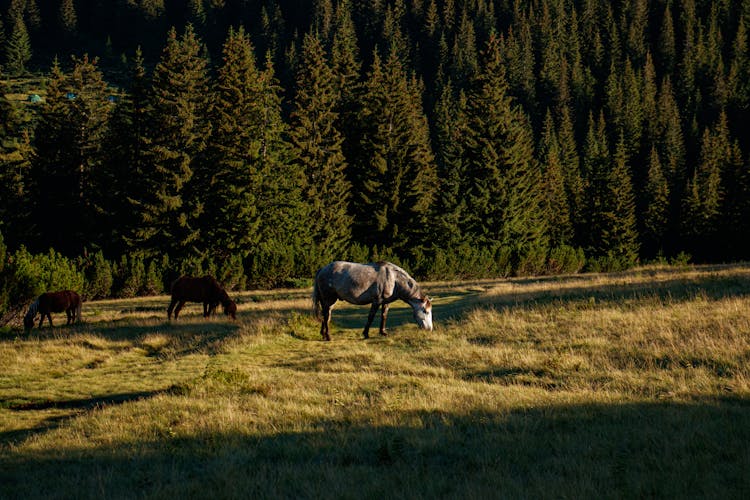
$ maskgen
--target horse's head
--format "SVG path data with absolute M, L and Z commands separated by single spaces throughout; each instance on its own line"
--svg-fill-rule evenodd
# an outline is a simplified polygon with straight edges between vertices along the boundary
M 232 319 L 236 319 L 236 314 L 237 308 L 236 304 L 233 300 L 229 299 L 225 301 L 224 300 L 223 305 L 224 314 L 231 317 Z
M 432 313 L 432 306 L 431 301 L 427 295 L 409 302 L 413 309 L 414 318 L 420 328 L 422 328 L 431 331 L 433 330 Z

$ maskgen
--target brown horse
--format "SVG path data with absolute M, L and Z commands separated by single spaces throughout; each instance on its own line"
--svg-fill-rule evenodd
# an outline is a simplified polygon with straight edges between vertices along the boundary
M 24 326 L 27 331 L 33 328 L 35 319 L 37 313 L 41 314 L 39 325 L 40 329 L 46 316 L 49 322 L 49 326 L 53 327 L 51 313 L 65 312 L 67 316 L 67 324 L 80 321 L 81 309 L 82 303 L 80 297 L 75 291 L 68 290 L 53 292 L 47 292 L 40 295 L 36 301 L 31 304 L 24 318 Z
M 173 283 L 171 289 L 171 301 L 167 311 L 170 320 L 174 310 L 174 319 L 177 319 L 180 311 L 186 302 L 203 302 L 203 316 L 207 317 L 214 314 L 215 310 L 219 303 L 223 305 L 224 314 L 236 319 L 236 303 L 230 299 L 227 293 L 221 285 L 211 276 L 196 277 L 182 276 Z

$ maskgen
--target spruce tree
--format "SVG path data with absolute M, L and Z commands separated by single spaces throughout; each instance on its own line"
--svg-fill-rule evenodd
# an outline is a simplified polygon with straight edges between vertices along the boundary
M 484 52 L 484 60 L 470 94 L 467 108 L 468 130 L 463 139 L 468 170 L 473 173 L 466 191 L 467 204 L 466 233 L 479 244 L 509 248 L 518 259 L 531 249 L 545 248 L 547 244 L 547 226 L 542 207 L 541 172 L 534 156 L 532 136 L 528 119 L 508 94 L 508 86 L 499 48 L 499 40 L 491 35 Z
M 102 144 L 111 109 L 106 99 L 107 89 L 96 60 L 85 55 L 81 58 L 73 58 L 74 66 L 70 74 L 64 75 L 55 63 L 47 89 L 46 101 L 35 135 L 35 146 L 36 152 L 33 169 L 34 178 L 37 184 L 37 203 L 35 215 L 46 245 L 68 254 L 78 254 L 86 243 L 96 242 L 97 220 L 95 211 L 96 201 L 110 186 L 97 186 L 95 182 L 103 163 Z
M 213 125 L 212 133 L 202 160 L 206 202 L 200 225 L 203 230 L 202 247 L 207 248 L 211 254 L 226 258 L 235 253 L 243 257 L 258 246 L 261 214 L 257 205 L 265 179 L 270 175 L 261 166 L 262 133 L 264 114 L 261 104 L 263 93 L 263 76 L 257 67 L 253 47 L 245 30 L 241 27 L 238 31 L 230 30 L 223 47 L 223 65 L 219 68 L 215 97 L 210 114 Z
M 196 218 L 202 210 L 200 193 L 191 189 L 190 182 L 194 174 L 196 156 L 203 151 L 210 128 L 207 118 L 208 104 L 208 87 L 207 64 L 201 44 L 190 24 L 180 38 L 172 28 L 160 60 L 154 71 L 144 143 L 144 168 L 141 194 L 133 200 L 139 225 L 129 240 L 132 246 L 148 252 L 166 253 L 171 257 L 179 257 L 201 253 L 196 246 L 199 235 Z
M 305 200 L 310 210 L 311 230 L 315 241 L 331 259 L 342 254 L 349 242 L 351 221 L 349 213 L 349 202 L 351 185 L 345 175 L 346 163 L 342 150 L 342 136 L 336 127 L 337 115 L 335 110 L 339 100 L 336 83 L 319 38 L 313 34 L 307 34 L 303 41 L 301 62 L 297 77 L 295 107 L 291 116 L 290 139 L 296 150 L 296 154 L 300 167 L 306 174 Z
M 102 191 L 97 203 L 97 210 L 102 218 L 110 222 L 103 225 L 102 247 L 107 255 L 117 255 L 123 253 L 127 247 L 126 239 L 134 233 L 140 221 L 133 217 L 133 213 L 137 213 L 138 203 L 132 202 L 142 196 L 142 186 L 140 181 L 150 169 L 145 164 L 144 151 L 149 100 L 150 83 L 147 79 L 141 49 L 138 47 L 130 64 L 128 76 L 130 86 L 127 92 L 120 94 L 107 128 L 104 141 L 105 163 L 96 181 L 97 185 L 110 187 Z
M 543 170 L 542 179 L 544 192 L 542 200 L 549 226 L 550 246 L 571 245 L 574 233 L 566 191 L 563 162 L 555 128 L 551 113 L 548 109 L 543 126 L 543 132 L 539 152 L 540 162 Z
M 11 31 L 5 49 L 6 63 L 5 70 L 9 75 L 16 76 L 23 75 L 26 71 L 26 66 L 30 60 L 32 55 L 31 45 L 27 29 L 22 17 L 19 16 L 14 19 Z
M 436 246 L 445 249 L 454 249 L 463 243 L 467 243 L 467 238 L 463 232 L 463 221 L 466 209 L 465 190 L 470 175 L 465 161 L 463 136 L 469 131 L 466 114 L 467 100 L 463 92 L 456 93 L 449 81 L 442 90 L 433 114 L 433 121 L 435 125 L 436 162 L 439 185 L 435 202 L 435 206 Z
M 413 252 L 428 245 L 427 236 L 430 232 L 429 217 L 437 187 L 434 159 L 430 144 L 426 118 L 421 107 L 423 89 L 420 82 L 407 76 L 396 53 L 392 52 L 383 64 L 376 53 L 365 88 L 360 116 L 361 137 L 355 162 L 350 169 L 354 193 L 352 203 L 355 219 L 355 237 L 362 243 L 387 247 L 401 253 Z
M 664 253 L 669 220 L 670 200 L 668 183 L 663 173 L 661 164 L 656 147 L 651 147 L 648 175 L 645 187 L 642 221 L 643 251 L 645 257 L 652 258 Z

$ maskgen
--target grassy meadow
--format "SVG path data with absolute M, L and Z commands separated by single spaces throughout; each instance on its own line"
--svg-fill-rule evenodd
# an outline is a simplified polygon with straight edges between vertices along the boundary
M 166 321 L 167 297 L 84 303 L 81 325 L 35 328 L 29 336 L 18 330 L 0 331 L 0 498 L 504 498 L 614 498 L 657 497 L 748 498 L 750 494 L 750 265 L 703 267 L 650 267 L 617 274 L 590 274 L 543 278 L 422 284 L 433 299 L 435 332 L 418 331 L 407 304 L 394 304 L 389 319 L 389 336 L 360 339 L 368 308 L 338 304 L 333 313 L 330 343 L 320 341 L 318 322 L 311 315 L 310 290 L 238 293 L 238 321 L 218 316 L 204 321 L 198 304 L 186 306 L 179 321 Z M 56 325 L 64 325 L 64 315 L 57 314 Z

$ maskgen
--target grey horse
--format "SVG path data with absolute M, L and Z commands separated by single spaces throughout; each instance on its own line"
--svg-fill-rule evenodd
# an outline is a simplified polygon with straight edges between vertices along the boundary
M 403 269 L 389 262 L 382 262 L 363 264 L 340 261 L 335 261 L 318 270 L 315 277 L 312 297 L 315 314 L 322 319 L 321 334 L 324 340 L 330 341 L 329 324 L 332 306 L 340 299 L 356 305 L 372 304 L 363 334 L 364 338 L 368 338 L 369 330 L 378 308 L 382 306 L 380 329 L 380 335 L 386 335 L 385 324 L 390 303 L 399 299 L 405 301 L 412 307 L 415 320 L 420 327 L 429 330 L 433 329 L 431 300 L 423 294 L 415 280 Z

